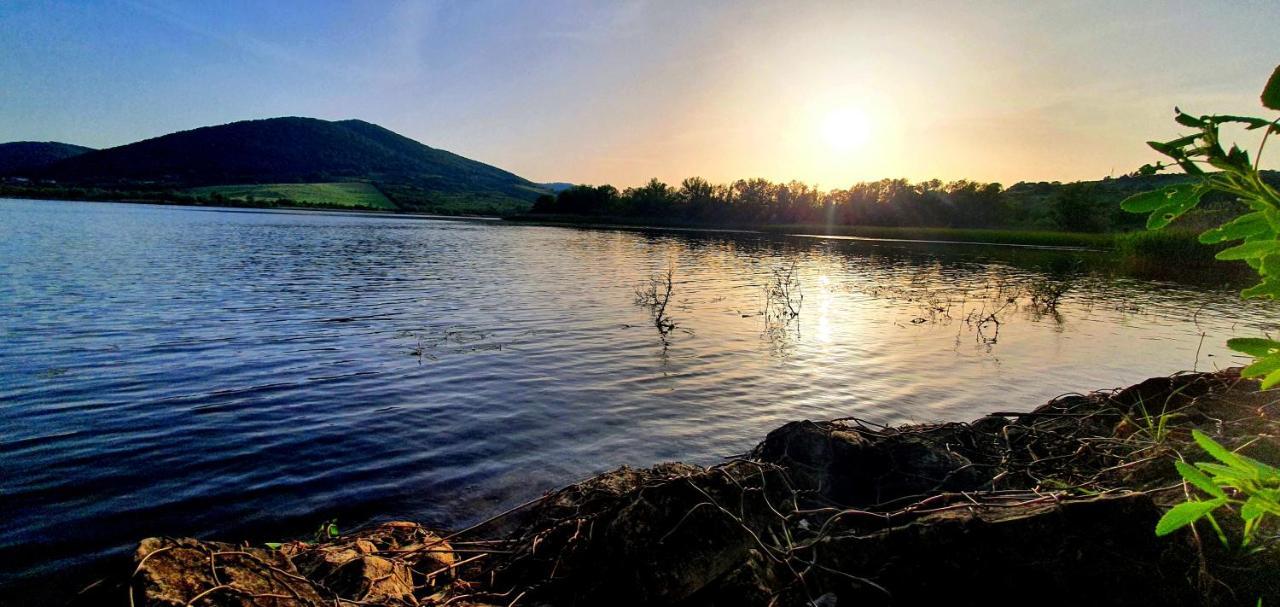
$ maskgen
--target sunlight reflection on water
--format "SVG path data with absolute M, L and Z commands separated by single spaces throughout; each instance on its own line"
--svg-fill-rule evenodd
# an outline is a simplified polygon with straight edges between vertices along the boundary
M 382 516 L 454 526 L 485 517 L 548 489 L 619 465 L 678 460 L 707 464 L 751 448 L 767 431 L 788 420 L 858 416 L 883 423 L 971 419 L 994 410 L 1028 409 L 1062 392 L 1113 387 L 1182 369 L 1230 366 L 1225 338 L 1271 326 L 1276 314 L 1235 299 L 1233 291 L 1109 276 L 1093 253 L 719 233 L 595 230 L 314 213 L 240 211 L 4 200 L 0 202 L 0 489 L 7 528 L 0 538 L 1 585 L 33 580 L 122 551 L 144 534 L 211 535 L 232 539 L 298 533 L 334 516 L 352 525 Z M 674 273 L 670 318 L 678 328 L 662 340 L 646 308 L 633 304 L 637 285 L 671 267 Z M 802 300 L 796 317 L 772 322 L 764 312 L 770 276 L 793 263 Z M 1055 311 L 1031 304 L 1027 288 L 1067 280 L 1071 285 Z

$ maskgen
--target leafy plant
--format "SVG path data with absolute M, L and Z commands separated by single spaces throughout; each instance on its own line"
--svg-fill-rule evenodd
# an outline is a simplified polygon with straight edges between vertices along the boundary
M 1168 400 L 1157 414 L 1147 408 L 1145 402 L 1140 400 L 1137 405 L 1139 415 L 1135 418 L 1126 417 L 1127 421 L 1137 429 L 1136 434 L 1154 445 L 1164 445 L 1170 433 L 1170 423 L 1175 414 L 1168 412 Z
M 1151 147 L 1165 156 L 1195 180 L 1128 197 L 1121 205 L 1126 212 L 1149 213 L 1147 228 L 1154 231 L 1165 227 L 1197 205 L 1205 194 L 1217 191 L 1234 197 L 1249 210 L 1198 236 L 1203 244 L 1238 243 L 1215 254 L 1219 260 L 1243 260 L 1260 275 L 1261 281 L 1240 294 L 1245 298 L 1280 298 L 1280 193 L 1264 180 L 1258 165 L 1270 134 L 1280 133 L 1280 119 L 1224 115 L 1191 116 L 1175 108 L 1177 122 L 1196 131 L 1168 142 L 1148 142 Z M 1155 534 L 1163 536 L 1205 518 L 1225 545 L 1230 543 L 1212 513 L 1227 506 L 1236 509 L 1243 523 L 1241 546 L 1246 548 L 1255 540 L 1262 521 L 1269 516 L 1280 516 L 1280 469 L 1230 451 L 1198 430 L 1193 430 L 1194 441 L 1217 462 L 1175 463 L 1183 480 L 1208 495 L 1208 499 L 1191 498 L 1166 512 L 1156 525 Z M 1241 374 L 1246 377 L 1261 377 L 1263 390 L 1280 384 L 1280 341 L 1261 338 L 1236 338 L 1228 341 L 1228 347 L 1255 359 Z M 1264 130 L 1254 157 L 1235 144 L 1224 150 L 1220 129 L 1225 125 L 1243 126 L 1247 130 Z M 1276 67 L 1260 95 L 1263 106 L 1280 111 L 1280 66 Z M 1138 173 L 1150 175 L 1167 167 L 1163 162 L 1142 167 Z M 1207 172 L 1201 165 L 1217 170 Z
M 340 534 L 336 523 L 336 519 L 323 523 L 316 532 L 316 543 L 323 542 L 329 539 L 337 538 Z
M 1263 179 L 1258 165 L 1269 135 L 1280 132 L 1280 120 L 1230 115 L 1192 115 L 1175 108 L 1175 119 L 1180 125 L 1194 129 L 1193 133 L 1165 142 L 1148 142 L 1149 146 L 1167 157 L 1195 180 L 1135 195 L 1120 203 L 1123 210 L 1135 213 L 1149 213 L 1147 229 L 1157 230 L 1165 227 L 1198 205 L 1207 192 L 1221 192 L 1237 198 L 1249 211 L 1199 235 L 1203 244 L 1239 243 L 1216 254 L 1218 260 L 1243 260 L 1259 274 L 1261 282 L 1241 292 L 1244 298 L 1280 298 L 1280 193 Z M 1259 338 L 1236 338 L 1228 341 L 1228 348 L 1254 357 L 1254 362 L 1243 370 L 1244 377 L 1261 377 L 1264 390 L 1280 383 L 1280 342 Z M 1241 126 L 1247 130 L 1263 130 L 1262 138 L 1254 157 L 1235 143 L 1224 150 L 1221 130 L 1224 125 Z M 1260 101 L 1269 109 L 1280 110 L 1280 67 L 1276 67 L 1264 88 Z M 1169 167 L 1163 161 L 1140 168 L 1139 174 L 1152 174 Z
M 1220 463 L 1188 463 L 1182 460 L 1174 463 L 1183 479 L 1209 496 L 1207 500 L 1192 498 L 1166 512 L 1157 523 L 1156 535 L 1164 536 L 1204 518 L 1209 521 L 1224 544 L 1229 545 L 1228 540 L 1212 514 L 1214 510 L 1230 505 L 1237 507 L 1243 523 L 1242 547 L 1248 547 L 1256 537 L 1260 524 L 1267 515 L 1280 516 L 1280 469 L 1231 451 L 1198 430 L 1193 430 L 1193 438 L 1203 449 Z

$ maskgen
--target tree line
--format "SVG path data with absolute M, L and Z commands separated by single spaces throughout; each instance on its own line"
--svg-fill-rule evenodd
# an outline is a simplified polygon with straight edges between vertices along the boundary
M 655 178 L 641 186 L 620 190 L 611 185 L 578 185 L 537 199 L 530 213 L 597 217 L 644 218 L 670 223 L 747 226 L 805 224 L 884 226 L 888 227 L 1037 228 L 1089 232 L 1130 229 L 1139 225 L 1118 210 L 1118 200 L 1139 184 L 1126 182 L 1146 178 L 1130 177 L 1072 184 L 1050 183 L 1020 183 L 1006 190 L 1001 184 L 965 180 L 945 182 L 936 179 L 918 182 L 896 179 L 863 182 L 844 189 L 823 190 L 797 181 L 782 183 L 761 179 L 745 179 L 726 184 L 713 184 L 699 177 L 690 177 L 675 188 Z

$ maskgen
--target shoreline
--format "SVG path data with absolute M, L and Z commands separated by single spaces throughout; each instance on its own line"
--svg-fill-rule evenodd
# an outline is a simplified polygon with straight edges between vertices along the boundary
M 90 199 L 68 199 L 0 194 L 0 199 L 19 200 L 54 203 L 82 203 L 116 205 L 137 205 L 170 208 L 180 208 L 232 212 L 267 212 L 334 215 L 346 215 L 364 217 L 376 217 L 464 221 L 469 220 L 493 222 L 501 221 L 502 217 L 487 215 L 448 215 L 341 206 L 271 205 L 232 205 L 202 204 L 183 202 L 169 202 L 148 200 Z
M 832 226 L 803 224 L 751 225 L 714 224 L 648 219 L 640 222 L 631 218 L 602 216 L 596 217 L 524 214 L 511 216 L 425 213 L 327 205 L 299 205 L 245 204 L 223 205 L 155 200 L 101 199 L 68 199 L 0 192 L 0 198 L 53 202 L 81 202 L 111 204 L 132 204 L 232 211 L 262 211 L 335 214 L 356 216 L 461 221 L 503 222 L 518 225 L 595 229 L 741 234 L 768 234 L 791 237 L 923 244 L 1007 247 L 1054 251 L 1112 254 L 1121 260 L 1135 262 L 1176 259 L 1183 265 L 1222 268 L 1227 265 L 1212 259 L 1213 250 L 1198 244 L 1195 234 L 1174 232 L 1084 233 L 1010 229 L 977 229 L 928 227 Z
M 353 532 L 254 546 L 180 538 L 149 538 L 140 542 L 131 571 L 98 583 L 75 604 L 182 605 L 217 594 L 237 605 L 331 604 L 352 605 L 510 605 L 514 596 L 530 605 L 757 605 L 913 604 L 946 593 L 959 604 L 1012 604 L 1035 592 L 1053 604 L 1205 604 L 1215 589 L 1202 584 L 1204 574 L 1249 600 L 1280 598 L 1280 549 L 1273 543 L 1246 555 L 1217 546 L 1208 527 L 1157 538 L 1152 530 L 1160 514 L 1188 495 L 1172 462 L 1204 459 L 1189 437 L 1195 427 L 1230 447 L 1266 461 L 1280 451 L 1280 402 L 1231 370 L 1148 379 L 1125 389 L 1063 396 L 1025 413 L 994 412 L 973 422 L 884 427 L 853 419 L 791 422 L 769 433 L 750 454 L 709 468 L 669 462 L 644 469 L 620 468 L 554 492 L 466 529 L 447 532 L 408 522 L 383 523 Z M 1154 433 L 1146 405 L 1160 402 L 1168 432 Z M 1226 515 L 1219 519 L 1228 534 L 1240 532 Z
M 703 223 L 679 221 L 634 220 L 630 218 L 603 216 L 596 217 L 555 215 L 524 215 L 504 217 L 504 221 L 522 224 L 589 228 L 675 230 L 740 233 L 758 233 L 808 237 L 826 237 L 885 241 L 1003 246 L 1019 246 L 1051 249 L 1100 251 L 1114 248 L 1116 241 L 1122 234 L 1104 233 L 1100 234 L 1013 229 L 979 229 L 932 227 L 906 227 L 788 224 L 744 225 Z
M 0 198 L 54 202 L 84 202 L 114 204 L 137 204 L 167 207 L 186 207 L 233 211 L 240 210 L 254 210 L 333 213 L 372 216 L 453 220 L 504 221 L 512 224 L 603 229 L 617 229 L 770 234 L 802 237 L 841 238 L 896 242 L 1006 246 L 1017 246 L 1054 250 L 1108 251 L 1115 248 L 1117 239 L 1124 234 L 1100 234 L 1011 229 L 978 229 L 923 227 L 901 227 L 824 225 L 808 224 L 739 225 L 665 221 L 649 218 L 641 221 L 619 217 L 586 217 L 555 215 L 540 216 L 526 214 L 510 216 L 424 213 L 319 204 L 210 204 L 166 200 L 103 198 L 61 198 L 0 191 Z

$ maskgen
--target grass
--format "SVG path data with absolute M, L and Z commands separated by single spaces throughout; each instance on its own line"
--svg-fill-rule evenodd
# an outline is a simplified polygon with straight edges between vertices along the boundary
M 1207 266 L 1224 264 L 1214 259 L 1214 255 L 1224 246 L 1207 246 L 1199 243 L 1196 232 L 1186 230 L 1166 229 L 1155 231 L 1141 231 L 1115 235 L 1115 250 L 1124 258 L 1159 260 L 1166 264 L 1183 266 L 1188 265 Z
M 207 196 L 217 193 L 231 200 L 247 200 L 251 198 L 262 201 L 286 199 L 301 203 L 320 203 L 351 207 L 395 210 L 395 205 L 375 187 L 371 184 L 362 182 L 331 182 L 324 183 L 252 184 L 216 186 L 193 188 L 187 192 L 199 196 Z
M 500 195 L 470 194 L 437 194 L 430 203 L 422 208 L 423 212 L 451 215 L 472 215 L 505 216 L 521 213 L 528 210 L 529 202 Z

